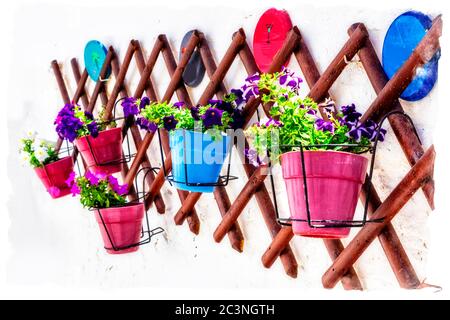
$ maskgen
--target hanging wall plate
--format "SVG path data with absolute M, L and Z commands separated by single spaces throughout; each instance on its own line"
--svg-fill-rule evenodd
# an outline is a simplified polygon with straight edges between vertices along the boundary
M 193 53 L 188 63 L 185 68 L 185 70 L 182 77 L 186 85 L 190 87 L 195 87 L 199 85 L 203 79 L 205 74 L 205 67 L 201 58 L 200 52 L 197 47 Z M 190 30 L 192 31 L 187 32 L 183 38 L 181 43 L 179 59 L 180 61 L 182 56 L 184 52 L 194 30 Z
M 257 65 L 262 72 L 267 72 L 269 67 L 272 62 L 275 55 L 282 46 L 288 32 L 292 27 L 292 23 L 288 14 L 285 10 L 279 10 L 272 8 L 265 12 L 260 18 L 256 26 L 253 39 L 253 51 Z M 289 60 L 285 62 L 285 66 L 288 64 Z
M 105 46 L 100 42 L 96 40 L 91 40 L 86 44 L 84 52 L 84 61 L 86 69 L 91 79 L 97 82 L 98 81 L 101 69 L 106 58 L 107 50 Z M 109 77 L 111 72 L 110 68 L 109 68 L 105 77 L 106 80 Z
M 432 22 L 428 16 L 422 13 L 415 11 L 408 11 L 397 17 L 390 26 L 386 34 L 383 45 L 382 56 L 383 68 L 390 79 L 408 58 L 431 26 Z M 431 60 L 421 68 L 417 69 L 414 79 L 401 95 L 401 98 L 408 101 L 416 101 L 425 97 L 432 89 L 437 79 L 438 73 L 438 61 L 440 54 L 439 50 Z

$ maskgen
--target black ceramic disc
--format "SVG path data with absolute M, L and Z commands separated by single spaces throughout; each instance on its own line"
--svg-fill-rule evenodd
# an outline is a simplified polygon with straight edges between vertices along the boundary
M 201 58 L 200 51 L 196 48 L 193 53 L 187 65 L 183 74 L 183 80 L 187 86 L 191 87 L 195 87 L 199 85 L 203 79 L 205 74 L 205 68 Z M 194 31 L 192 30 L 187 32 L 183 38 L 181 45 L 179 59 L 181 60 L 182 56 L 189 41 Z

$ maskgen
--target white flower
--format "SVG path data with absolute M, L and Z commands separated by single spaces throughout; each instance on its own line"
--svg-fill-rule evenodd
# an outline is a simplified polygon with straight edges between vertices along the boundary
M 29 164 L 30 158 L 28 154 L 26 153 L 22 153 L 21 156 L 21 161 L 23 165 Z
M 56 142 L 51 141 L 47 140 L 41 140 L 42 146 L 43 147 L 48 151 L 50 150 L 54 150 L 55 148 Z
M 43 140 L 38 138 L 36 138 L 32 144 L 31 146 L 32 150 L 36 151 L 37 150 L 40 148 L 43 148 Z
M 49 156 L 46 149 L 40 147 L 34 150 L 34 154 L 36 158 L 39 162 L 42 162 L 48 158 Z
M 26 133 L 27 138 L 32 140 L 36 137 L 37 133 L 36 131 L 32 130 L 28 130 Z

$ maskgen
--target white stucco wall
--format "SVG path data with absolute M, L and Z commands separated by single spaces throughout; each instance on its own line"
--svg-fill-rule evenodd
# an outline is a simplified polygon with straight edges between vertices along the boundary
M 176 192 L 167 185 L 161 190 L 166 204 L 166 215 L 160 215 L 150 209 L 151 225 L 165 228 L 166 233 L 140 249 L 138 253 L 112 257 L 104 252 L 95 220 L 73 197 L 51 200 L 30 168 L 19 166 L 16 142 L 26 128 L 33 127 L 44 137 L 55 139 L 52 122 L 62 102 L 50 65 L 52 58 L 60 61 L 64 73 L 71 74 L 70 59 L 77 56 L 81 67 L 84 44 L 91 39 L 97 39 L 108 45 L 113 45 L 122 60 L 130 39 L 138 39 L 148 55 L 158 34 L 166 34 L 177 58 L 181 39 L 186 31 L 195 28 L 205 33 L 216 62 L 220 61 L 230 42 L 233 32 L 243 26 L 251 46 L 254 28 L 260 15 L 272 5 L 252 4 L 239 9 L 235 4 L 195 6 L 179 9 L 159 5 L 111 6 L 102 8 L 91 5 L 24 5 L 15 10 L 7 115 L 9 137 L 8 174 L 12 190 L 8 203 L 10 253 L 7 268 L 7 279 L 10 284 L 27 285 L 31 284 L 110 289 L 126 287 L 184 288 L 262 289 L 283 288 L 295 291 L 307 288 L 321 288 L 321 276 L 331 263 L 321 240 L 296 237 L 291 244 L 299 263 L 299 275 L 296 280 L 286 276 L 279 260 L 271 269 L 265 269 L 260 262 L 261 256 L 271 241 L 255 200 L 251 201 L 239 219 L 245 238 L 244 252 L 240 254 L 231 249 L 227 238 L 217 245 L 211 236 L 220 220 L 220 215 L 212 195 L 204 194 L 196 207 L 201 221 L 201 232 L 195 237 L 185 225 L 175 226 L 173 217 L 180 205 Z M 294 24 L 299 27 L 320 71 L 324 70 L 348 38 L 347 29 L 354 22 L 364 22 L 379 56 L 387 27 L 397 15 L 410 8 L 382 9 L 336 6 L 326 8 L 309 4 L 301 5 L 289 1 L 278 7 L 287 9 Z M 420 190 L 395 219 L 393 223 L 421 280 L 425 278 L 429 243 L 428 217 L 431 213 Z M 374 179 L 383 200 L 410 168 L 392 132 L 388 132 L 386 142 L 381 145 Z M 360 64 L 349 65 L 333 86 L 331 92 L 339 105 L 354 102 L 362 112 L 376 96 Z M 365 288 L 391 290 L 399 287 L 379 244 L 376 240 L 355 265 Z M 412 116 L 425 147 L 431 145 L 437 105 L 438 82 L 428 97 L 416 103 L 402 102 L 403 107 Z M 169 81 L 163 60 L 159 59 L 152 74 L 160 97 Z M 246 70 L 236 61 L 224 81 L 228 88 L 240 85 Z M 247 180 L 239 163 L 231 168 L 241 179 L 227 187 L 231 199 L 235 198 Z M 131 88 L 135 88 L 139 77 L 133 60 L 127 80 Z M 205 80 L 200 87 L 189 91 L 194 101 L 198 99 L 207 82 Z M 299 70 L 296 60 L 291 59 L 290 69 Z M 440 11 L 421 9 L 434 17 Z M 74 82 L 70 82 L 69 91 L 71 97 L 75 89 Z M 335 290 L 343 290 L 339 284 Z

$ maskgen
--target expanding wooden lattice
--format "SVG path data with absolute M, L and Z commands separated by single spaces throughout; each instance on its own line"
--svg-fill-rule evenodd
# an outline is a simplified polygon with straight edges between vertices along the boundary
M 77 85 L 74 97 L 70 100 L 58 63 L 53 60 L 52 65 L 64 103 L 81 101 L 86 110 L 93 111 L 99 96 L 103 105 L 107 105 L 105 119 L 111 119 L 116 99 L 129 95 L 125 77 L 134 56 L 140 75 L 140 80 L 133 94 L 134 98 L 141 98 L 144 93 L 153 101 L 170 101 L 175 92 L 179 100 L 192 107 L 192 102 L 182 79 L 183 72 L 193 52 L 198 47 L 210 81 L 197 103 L 205 104 L 215 95 L 221 99 L 227 90 L 222 82 L 234 60 L 239 57 L 249 75 L 259 71 L 247 42 L 244 31 L 240 29 L 233 35 L 231 44 L 219 64 L 215 62 L 204 35 L 197 31 L 193 33 L 178 65 L 165 35 L 158 36 L 146 63 L 139 41 L 131 40 L 121 66 L 113 47 L 109 47 L 105 62 L 100 73 L 100 80 L 106 76 L 108 68 L 112 68 L 115 79 L 114 87 L 108 97 L 104 81 L 98 81 L 90 97 L 85 88 L 88 77 L 86 69 L 81 74 L 76 59 L 71 60 L 73 75 Z M 378 238 L 400 286 L 404 288 L 419 288 L 421 284 L 390 221 L 411 198 L 418 189 L 422 189 L 431 208 L 434 194 L 433 171 L 435 152 L 432 146 L 425 152 L 413 125 L 399 114 L 391 114 L 388 119 L 392 129 L 412 168 L 382 203 L 374 186 L 370 185 L 369 215 L 374 219 L 384 218 L 383 222 L 368 224 L 361 229 L 345 248 L 340 240 L 323 240 L 333 263 L 323 276 L 323 287 L 332 288 L 340 279 L 345 289 L 363 289 L 353 265 L 374 239 Z M 406 62 L 389 81 L 383 70 L 370 40 L 368 32 L 362 23 L 353 24 L 348 31 L 350 37 L 321 76 L 298 28 L 294 27 L 289 33 L 282 47 L 273 60 L 269 72 L 277 72 L 290 55 L 294 55 L 310 88 L 309 97 L 319 102 L 328 97 L 328 91 L 349 62 L 357 54 L 377 95 L 361 120 L 371 119 L 377 122 L 391 110 L 403 111 L 398 99 L 400 95 L 412 80 L 417 68 L 428 62 L 439 49 L 439 39 L 442 28 L 441 17 L 436 17 L 430 29 Z M 269 268 L 279 257 L 287 274 L 292 277 L 297 277 L 298 264 L 289 245 L 293 236 L 292 227 L 281 227 L 276 220 L 275 208 L 264 182 L 268 172 L 264 166 L 256 168 L 244 160 L 243 165 L 249 180 L 232 204 L 225 187 L 216 187 L 213 193 L 223 219 L 214 233 L 214 239 L 219 243 L 227 234 L 232 247 L 240 253 L 243 249 L 244 239 L 237 220 L 250 199 L 255 196 L 261 213 L 272 238 L 272 242 L 262 258 L 263 265 Z M 122 124 L 124 138 L 130 129 L 137 151 L 130 167 L 125 164 L 122 171 L 124 181 L 130 185 L 129 198 L 135 200 L 136 194 L 132 183 L 140 167 L 152 167 L 147 152 L 154 135 L 147 132 L 143 139 L 139 130 L 130 118 Z M 191 231 L 198 235 L 200 222 L 194 207 L 202 193 L 177 190 L 182 204 L 174 219 L 176 224 L 182 224 L 186 220 Z M 147 209 L 154 203 L 158 213 L 164 213 L 165 205 L 160 190 L 165 181 L 164 171 L 160 170 L 157 174 L 147 174 L 148 193 L 144 201 Z M 162 98 L 158 99 L 151 76 L 154 66 L 161 52 L 171 80 Z M 246 126 L 262 102 L 253 97 L 244 108 Z M 167 174 L 171 169 L 171 157 L 167 134 L 162 134 L 163 149 L 166 156 L 164 164 Z M 360 195 L 364 202 L 368 188 L 364 188 Z M 269 106 L 262 105 L 264 112 L 268 113 Z M 238 150 L 240 155 L 244 155 L 243 150 Z M 78 152 L 74 149 L 74 160 Z M 62 141 L 58 140 L 58 148 Z

